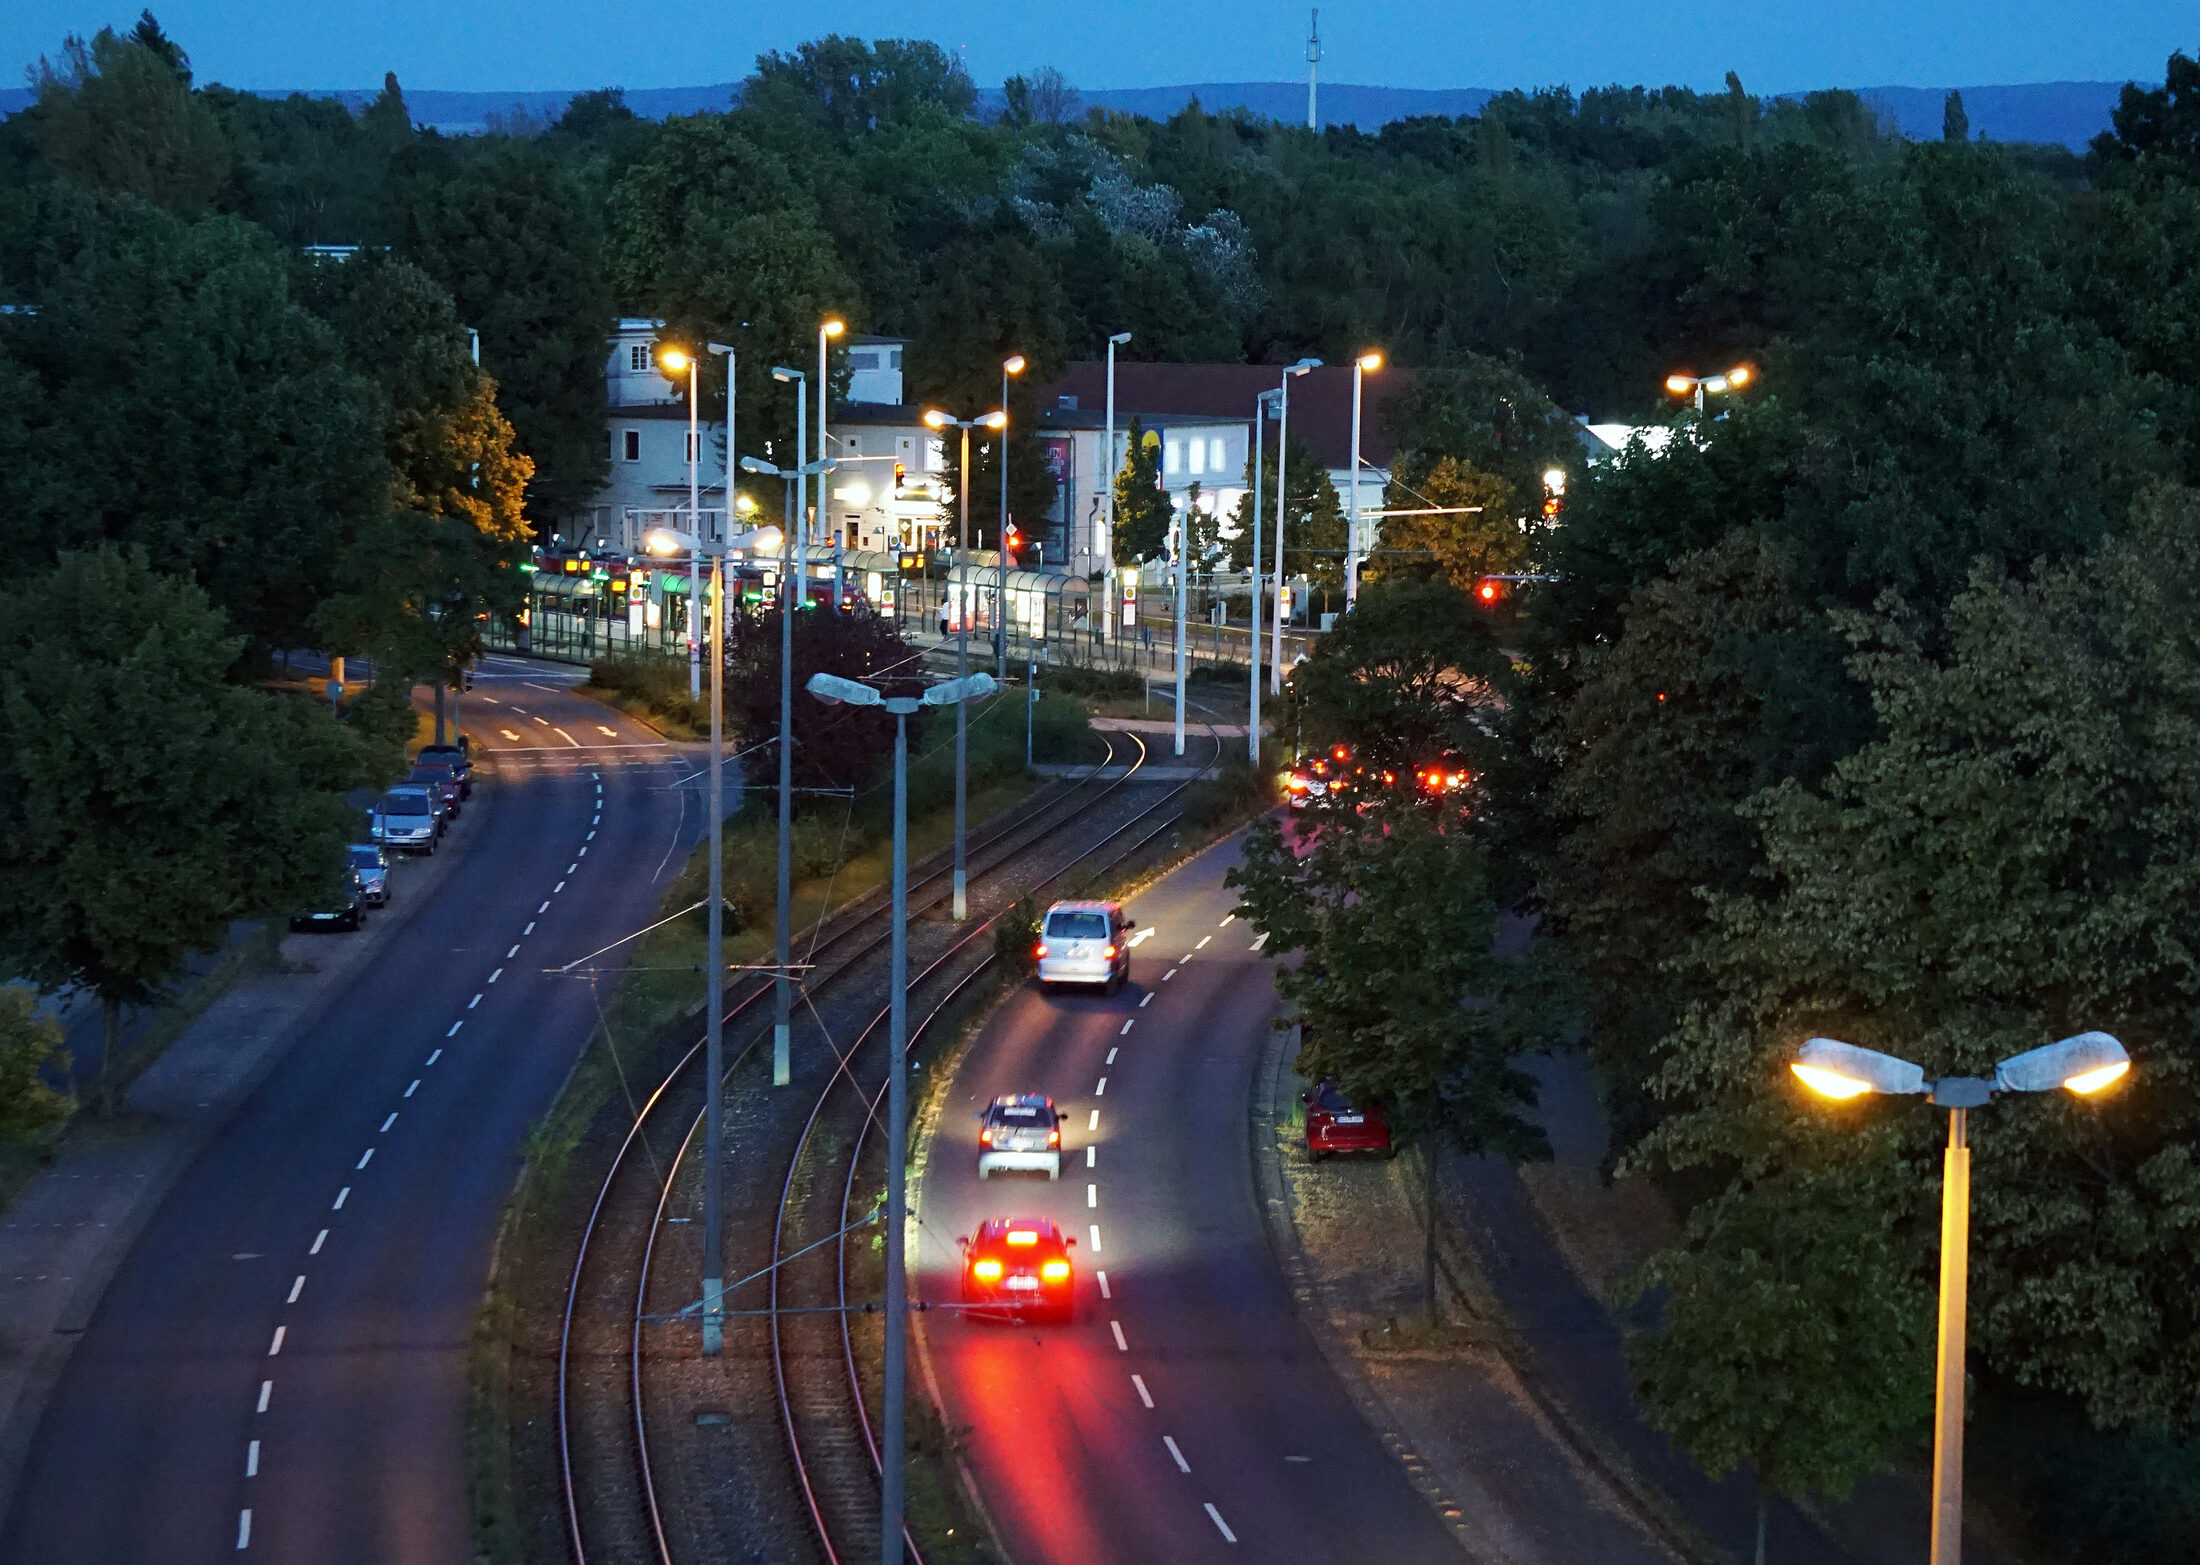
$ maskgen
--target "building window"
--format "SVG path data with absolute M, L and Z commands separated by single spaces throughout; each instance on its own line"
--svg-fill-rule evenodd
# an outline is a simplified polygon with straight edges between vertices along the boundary
M 903 349 L 891 349 L 889 367 L 897 372 L 903 368 Z
M 630 369 L 635 372 L 645 372 L 652 368 L 649 346 L 645 344 L 630 345 Z
M 641 460 L 641 432 L 637 429 L 626 429 L 621 431 L 622 453 L 623 459 L 628 462 L 637 462 Z
M 1206 441 L 1199 439 L 1194 439 L 1188 442 L 1188 471 L 1194 475 L 1203 475 L 1206 469 L 1205 455 L 1206 449 Z
M 1218 437 L 1211 440 L 1209 444 L 1209 468 L 1216 473 L 1224 472 L 1226 465 L 1225 439 Z
M 879 354 L 875 351 L 850 351 L 847 357 L 848 368 L 852 371 L 871 371 L 879 368 Z
M 925 452 L 924 467 L 926 472 L 939 473 L 946 471 L 946 457 L 944 440 L 938 437 L 927 437 L 925 444 Z
M 699 433 L 690 432 L 685 436 L 684 443 L 685 454 L 684 461 L 695 462 L 700 460 L 700 454 L 699 449 L 700 437 Z
M 1180 471 L 1181 461 L 1181 442 L 1174 440 L 1170 440 L 1165 443 L 1164 454 L 1164 475 L 1175 475 Z

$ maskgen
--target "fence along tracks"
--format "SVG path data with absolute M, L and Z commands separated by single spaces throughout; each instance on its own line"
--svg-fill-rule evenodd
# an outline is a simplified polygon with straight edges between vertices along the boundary
M 673 1559 L 658 1471 L 652 1461 L 643 1369 L 648 1291 L 680 1168 L 700 1122 L 702 1044 L 699 1038 L 639 1105 L 595 1196 L 577 1250 L 562 1312 L 557 1362 L 558 1442 L 568 1541 L 575 1561 L 586 1563 L 593 1547 L 604 1557 Z M 1145 764 L 1146 746 L 1133 736 L 1110 736 L 1100 766 L 972 843 L 972 883 L 978 886 L 1050 834 L 1094 810 Z M 867 956 L 887 943 L 887 900 L 877 896 L 845 912 L 815 940 L 809 995 L 838 988 Z M 945 901 L 949 871 L 944 865 L 915 881 L 910 889 L 912 918 Z M 590 1319 L 612 1292 L 628 1297 L 626 1329 L 614 1346 Z M 624 1359 L 618 1399 L 626 1404 L 623 1437 L 607 1427 L 609 1385 L 601 1371 Z M 728 1024 L 751 1018 L 772 991 L 762 979 L 728 1007 Z M 649 1134 L 685 1120 L 688 1127 L 670 1161 L 660 1162 Z M 727 1062 L 730 1075 L 769 1028 L 735 1046 Z M 1107 779 L 1106 770 L 1132 749 L 1136 755 L 1123 775 Z M 603 1340 L 600 1352 L 584 1350 L 583 1335 Z M 631 1268 L 635 1285 L 628 1295 L 620 1279 Z M 987 922 L 961 938 L 965 946 Z M 1133 818 L 1148 820 L 1158 805 Z

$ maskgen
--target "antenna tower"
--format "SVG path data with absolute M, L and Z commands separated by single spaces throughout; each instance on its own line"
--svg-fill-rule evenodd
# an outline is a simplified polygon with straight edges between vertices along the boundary
M 1307 129 L 1318 132 L 1320 128 L 1317 111 L 1317 69 L 1321 54 L 1318 26 L 1318 7 L 1312 10 L 1309 41 L 1307 47 L 1307 57 L 1309 68 L 1308 83 Z

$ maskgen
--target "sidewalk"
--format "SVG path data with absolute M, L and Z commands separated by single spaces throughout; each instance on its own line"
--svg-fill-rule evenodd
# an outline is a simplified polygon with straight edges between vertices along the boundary
M 0 1224 L 0 1516 L 5 1516 L 48 1398 L 110 1280 L 142 1229 L 195 1156 L 327 1006 L 431 897 L 482 833 L 480 821 L 497 807 L 499 789 L 480 790 L 441 851 L 429 859 L 401 859 L 393 868 L 392 900 L 357 935 L 291 934 L 281 942 L 285 971 L 250 976 L 209 1006 L 130 1088 L 123 1111 L 108 1119 L 80 1118 L 57 1149 L 54 1162 L 30 1181 Z

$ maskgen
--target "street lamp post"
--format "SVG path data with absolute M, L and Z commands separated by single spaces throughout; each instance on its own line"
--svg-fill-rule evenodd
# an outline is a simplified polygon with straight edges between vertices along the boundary
M 1185 713 L 1187 678 L 1186 621 L 1189 538 L 1193 508 L 1188 501 L 1175 520 L 1175 581 L 1174 586 L 1176 685 L 1174 709 L 1174 754 L 1182 757 L 1185 745 Z
M 1001 408 L 1005 421 L 1000 437 L 1000 499 L 997 526 L 998 563 L 999 567 L 994 619 L 997 648 L 997 682 L 1006 687 L 1006 579 L 1008 571 L 1008 447 L 1005 428 L 1010 376 L 1020 374 L 1026 366 L 1026 358 L 1020 354 L 1013 354 L 1003 361 Z
M 776 965 L 773 1058 L 773 1084 L 780 1087 L 791 1083 L 791 792 L 792 636 L 795 613 L 788 561 L 795 519 L 787 510 L 787 524 L 778 537 L 781 635 L 780 716 L 778 771 L 775 954 Z M 830 461 L 783 469 L 753 457 L 739 462 L 741 469 L 782 479 L 783 494 L 792 495 L 790 479 L 799 482 L 803 476 L 816 471 L 821 481 L 838 464 Z
M 1967 1116 L 1970 1109 L 1986 1106 L 1995 1092 L 2045 1092 L 2063 1088 L 2083 1096 L 2098 1092 L 2129 1073 L 2129 1054 L 2114 1036 L 2094 1030 L 2002 1060 L 1991 1077 L 1944 1077 L 1928 1080 L 1919 1066 L 1891 1055 L 1825 1038 L 1811 1038 L 1799 1048 L 1789 1068 L 1814 1091 L 1837 1101 L 1867 1094 L 1920 1095 L 1951 1112 L 1944 1169 L 1930 1565 L 1959 1565 L 1961 1554 L 1964 1417 L 1970 1181 Z
M 677 374 L 685 370 L 689 383 L 690 425 L 687 451 L 690 482 L 690 529 L 700 536 L 699 510 L 697 372 L 696 356 L 677 348 L 666 348 L 659 355 L 660 368 Z M 690 569 L 689 576 L 688 654 L 691 699 L 699 697 L 701 689 L 701 587 L 698 570 Z
M 1279 598 L 1271 649 L 1271 694 L 1281 696 L 1283 611 L 1281 605 L 1287 487 L 1288 396 L 1291 380 L 1321 366 L 1322 360 L 1307 356 L 1285 369 L 1278 389 L 1279 407 L 1279 444 L 1277 518 L 1274 546 L 1274 581 Z
M 845 332 L 845 323 L 836 317 L 828 317 L 820 323 L 818 335 L 818 362 L 816 388 L 818 428 L 815 461 L 822 462 L 827 459 L 828 453 L 829 341 Z M 815 523 L 830 530 L 829 481 L 821 477 L 818 482 Z M 841 573 L 842 557 L 835 532 L 833 608 L 838 611 L 842 603 Z M 802 452 L 798 444 L 798 460 Z
M 725 617 L 723 562 L 728 544 L 707 544 L 699 534 L 657 528 L 643 542 L 655 554 L 688 553 L 690 578 L 699 576 L 706 557 L 712 568 L 710 647 L 711 651 L 710 742 L 708 769 L 708 877 L 706 981 L 706 1088 L 704 1158 L 704 1220 L 702 1352 L 714 1356 L 723 1350 L 724 1280 L 722 1233 L 722 1108 L 724 988 L 723 939 L 723 640 Z M 779 542 L 765 529 L 745 537 L 744 542 L 771 547 Z
M 1356 603 L 1358 571 L 1363 547 L 1360 510 L 1361 434 L 1364 373 L 1382 368 L 1383 360 L 1381 353 L 1370 350 L 1356 358 L 1353 365 L 1353 391 L 1351 437 L 1351 490 L 1346 569 L 1346 608 L 1349 613 Z
M 1100 462 L 1100 475 L 1103 479 L 1103 533 L 1108 559 L 1102 563 L 1112 569 L 1113 519 L 1113 494 L 1118 466 L 1115 441 L 1115 367 L 1117 347 L 1128 343 L 1133 335 L 1127 331 L 1111 335 L 1107 340 L 1105 451 Z M 1095 540 L 1095 553 L 1101 553 L 1100 540 Z
M 933 430 L 960 429 L 960 518 L 957 559 L 952 581 L 957 627 L 957 680 L 968 675 L 969 566 L 968 545 L 970 506 L 970 432 L 973 428 L 1004 429 L 1007 421 L 1006 411 L 997 410 L 975 419 L 957 419 L 937 408 L 925 411 L 923 421 Z M 967 917 L 966 884 L 966 788 L 967 706 L 957 700 L 952 919 L 959 924 Z
M 776 365 L 771 372 L 775 381 L 796 386 L 797 424 L 796 465 L 781 470 L 794 478 L 793 505 L 794 606 L 798 609 L 807 607 L 808 544 L 809 524 L 806 480 L 812 469 L 801 461 L 807 442 L 806 372 Z
M 1753 379 L 1753 369 L 1743 364 L 1721 374 L 1707 376 L 1671 375 L 1665 381 L 1666 391 L 1677 396 L 1692 396 L 1696 412 L 1700 415 L 1705 411 L 1705 393 L 1721 394 L 1740 389 Z
M 1265 421 L 1269 411 L 1283 395 L 1279 389 L 1259 393 L 1256 399 L 1252 502 L 1253 530 L 1250 555 L 1251 593 L 1249 636 L 1249 763 L 1257 767 L 1259 763 L 1260 737 L 1261 653 L 1260 644 L 1262 605 L 1260 572 L 1262 536 L 1262 492 Z
M 924 689 L 921 695 L 885 694 L 873 686 L 819 672 L 806 683 L 812 694 L 827 702 L 882 707 L 895 716 L 889 1051 L 888 1060 L 886 1266 L 880 1444 L 881 1472 L 880 1553 L 881 1565 L 904 1565 L 904 1517 L 906 1344 L 907 920 L 907 717 L 924 706 L 965 705 L 969 699 L 990 694 L 997 688 L 992 678 L 982 672 Z

